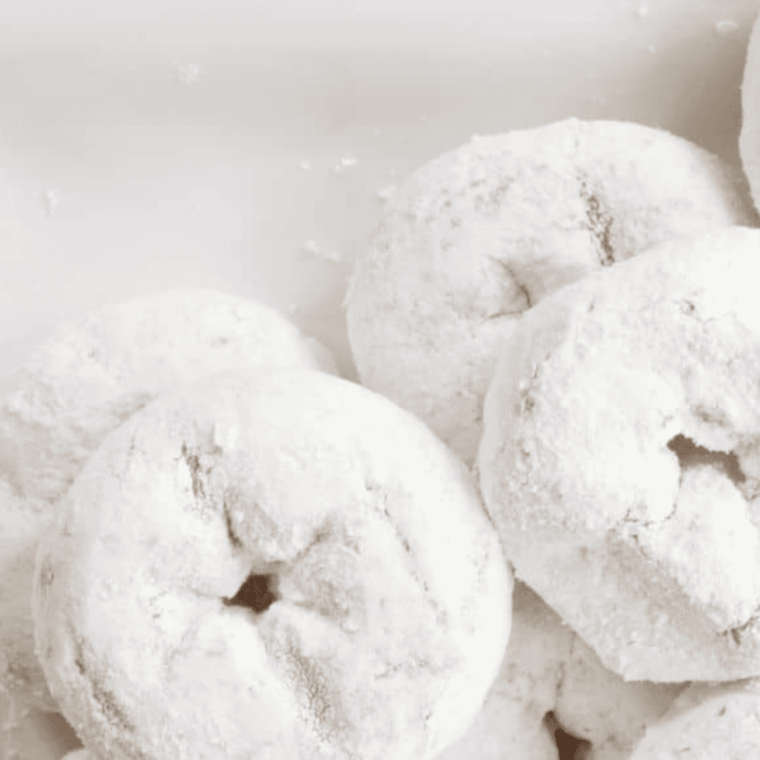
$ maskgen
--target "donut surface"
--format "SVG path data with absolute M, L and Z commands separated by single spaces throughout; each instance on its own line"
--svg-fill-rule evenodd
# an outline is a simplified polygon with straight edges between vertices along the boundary
M 544 720 L 546 713 L 555 709 L 564 666 L 570 655 L 574 634 L 542 600 L 526 586 L 518 582 L 514 586 L 511 631 L 508 645 L 499 673 L 479 714 L 464 737 L 441 754 L 435 760 L 503 760 L 508 757 L 523 760 L 558 760 L 558 748 Z
M 577 634 L 573 633 L 570 653 L 562 665 L 553 712 L 557 720 L 566 732 L 588 743 L 588 750 L 583 760 L 627 760 L 644 735 L 648 727 L 654 725 L 669 709 L 687 684 L 655 683 L 644 681 L 627 681 L 603 666 L 598 657 Z
M 597 653 L 606 666 L 630 680 L 672 681 L 737 679 L 760 673 L 760 539 L 757 513 L 760 490 L 760 306 L 756 286 L 760 255 L 760 231 L 735 226 L 661 244 L 636 258 L 567 286 L 527 314 L 504 347 L 485 405 L 485 430 L 478 459 L 482 493 L 517 576 L 530 584 Z
M 629 122 L 568 120 L 537 128 L 478 138 L 420 168 L 396 191 L 366 249 L 360 253 L 346 300 L 349 339 L 362 383 L 416 414 L 468 462 L 474 458 L 482 429 L 482 404 L 501 341 L 512 331 L 520 315 L 549 293 L 587 273 L 629 258 L 654 243 L 712 226 L 753 223 L 754 215 L 737 189 L 738 173 L 698 146 L 663 131 Z
M 573 736 L 578 742 L 578 760 L 627 760 L 649 726 L 657 723 L 687 684 L 662 684 L 646 682 L 628 682 L 604 667 L 596 655 L 534 591 L 517 581 L 513 593 L 512 627 L 506 653 L 498 676 L 481 711 L 465 736 L 435 760 L 504 760 L 511 757 L 526 760 L 555 760 L 569 756 L 567 746 Z M 568 737 L 555 739 L 549 727 L 561 728 Z
M 19 370 L 6 397 L 0 403 L 0 688 L 12 688 L 17 696 L 45 709 L 55 710 L 33 651 L 31 596 L 34 561 L 38 541 L 54 513 L 54 502 L 68 487 L 86 459 L 107 434 L 163 390 L 221 369 L 242 366 L 331 368 L 335 365 L 327 349 L 303 335 L 285 317 L 268 307 L 249 300 L 209 290 L 192 290 L 160 293 L 108 307 L 62 325 Z
M 484 512 L 467 469 L 420 421 L 365 388 L 318 372 L 237 373 L 216 375 L 166 394 L 126 421 L 90 458 L 62 501 L 54 528 L 43 538 L 38 555 L 34 597 L 37 650 L 53 694 L 91 753 L 114 760 L 130 758 L 298 758 L 426 760 L 462 735 L 474 718 L 498 670 L 509 632 L 512 581 L 495 532 Z
M 751 760 L 757 757 L 760 744 L 760 683 L 755 679 L 725 684 L 695 684 L 685 690 L 661 721 L 649 728 L 644 738 L 630 756 L 630 760 Z

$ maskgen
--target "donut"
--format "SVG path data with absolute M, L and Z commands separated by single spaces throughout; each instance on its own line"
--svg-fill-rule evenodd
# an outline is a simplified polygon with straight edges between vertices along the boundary
M 572 756 L 578 760 L 627 760 L 648 726 L 655 724 L 671 706 L 686 684 L 660 684 L 645 682 L 627 682 L 604 667 L 595 654 L 536 593 L 517 580 L 513 593 L 512 625 L 508 646 L 500 671 L 481 711 L 463 739 L 442 753 L 436 760 L 502 760 L 507 757 L 525 760 L 555 760 Z M 576 756 L 567 750 L 573 742 L 576 746 Z
M 37 651 L 53 695 L 91 754 L 111 758 L 299 758 L 428 760 L 463 734 L 481 706 L 501 662 L 510 629 L 511 576 L 495 532 L 484 511 L 469 471 L 421 421 L 365 388 L 322 372 L 224 372 L 166 393 L 127 420 L 93 453 L 60 503 L 54 525 L 39 544 L 33 599 Z
M 564 287 L 526 314 L 504 345 L 484 406 L 485 425 L 477 462 L 482 494 L 516 575 L 535 589 L 595 651 L 604 665 L 627 679 L 666 682 L 734 680 L 760 674 L 760 540 L 755 513 L 760 484 L 760 310 L 755 286 L 760 254 L 760 230 L 728 226 L 660 244 L 632 259 Z
M 749 41 L 741 88 L 742 120 L 739 142 L 739 150 L 743 168 L 755 206 L 760 209 L 760 17 L 755 21 Z
M 574 634 L 570 653 L 563 663 L 553 714 L 564 730 L 572 736 L 581 738 L 589 746 L 585 760 L 627 760 L 649 726 L 654 725 L 669 709 L 688 684 L 654 683 L 646 681 L 628 681 L 604 667 L 592 649 L 578 636 Z
M 524 584 L 517 582 L 514 587 L 510 638 L 499 673 L 480 712 L 464 737 L 444 751 L 436 760 L 503 760 L 508 757 L 523 760 L 559 760 L 557 745 L 545 721 L 546 714 L 555 708 L 564 666 L 570 655 L 574 634 L 542 600 Z
M 0 403 L 0 688 L 11 688 L 17 696 L 43 709 L 55 710 L 34 654 L 30 597 L 37 544 L 54 512 L 54 503 L 65 491 L 88 456 L 111 431 L 163 390 L 221 369 L 242 365 L 321 368 L 334 371 L 335 363 L 326 348 L 304 336 L 288 320 L 268 306 L 208 289 L 158 293 L 102 309 L 63 324 L 31 357 L 17 373 L 5 398 Z
M 630 760 L 714 760 L 719 758 L 749 760 L 757 757 L 760 744 L 760 684 L 755 678 L 726 684 L 694 684 L 684 691 L 662 720 L 648 729 L 645 736 L 630 756 Z
M 702 148 L 664 131 L 632 123 L 570 119 L 537 128 L 472 139 L 469 143 L 428 163 L 412 175 L 394 194 L 367 246 L 360 251 L 345 302 L 350 344 L 362 384 L 384 394 L 422 419 L 467 462 L 473 461 L 482 430 L 482 403 L 502 340 L 511 333 L 520 315 L 550 293 L 588 273 L 629 258 L 657 242 L 713 226 L 754 223 L 754 214 L 738 190 L 739 174 Z

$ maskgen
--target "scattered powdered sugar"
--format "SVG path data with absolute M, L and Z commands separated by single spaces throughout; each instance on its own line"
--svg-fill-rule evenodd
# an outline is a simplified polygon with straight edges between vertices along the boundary
M 330 262 L 337 263 L 343 260 L 340 253 L 335 250 L 329 250 L 323 249 L 315 240 L 309 240 L 304 243 L 302 247 L 305 252 L 314 256 Z
M 343 157 L 332 169 L 337 173 L 341 172 L 347 169 L 354 168 L 358 163 L 356 158 L 350 157 Z
M 726 38 L 731 38 L 736 36 L 740 29 L 740 24 L 734 20 L 724 19 L 715 23 L 715 30 L 719 36 Z
M 45 207 L 46 214 L 51 217 L 55 214 L 60 202 L 60 198 L 56 191 L 52 190 L 46 190 L 42 196 Z
M 397 190 L 397 187 L 394 183 L 388 186 L 377 191 L 377 198 L 386 203 L 393 197 Z
M 201 68 L 199 64 L 175 61 L 175 77 L 176 81 L 182 84 L 188 85 L 196 82 L 200 74 Z

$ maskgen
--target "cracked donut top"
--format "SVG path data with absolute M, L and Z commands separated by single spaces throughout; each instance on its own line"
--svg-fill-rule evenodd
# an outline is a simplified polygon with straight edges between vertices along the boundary
M 542 595 L 599 654 L 606 665 L 628 678 L 669 681 L 734 679 L 760 674 L 760 454 L 760 305 L 755 278 L 760 260 L 760 231 L 735 226 L 661 244 L 632 260 L 568 286 L 528 313 L 506 344 L 485 404 L 486 425 L 478 460 L 483 494 L 517 574 Z
M 594 270 L 625 260 L 654 243 L 716 225 L 751 224 L 755 217 L 739 191 L 739 174 L 702 148 L 663 131 L 629 122 L 568 120 L 537 128 L 472 139 L 467 145 L 436 158 L 413 174 L 394 194 L 365 250 L 360 253 L 346 300 L 349 336 L 361 381 L 416 414 L 468 461 L 474 458 L 481 431 L 481 402 L 490 380 L 498 344 L 511 332 L 519 315 L 562 286 Z
M 253 301 L 210 290 L 165 291 L 114 305 L 66 322 L 37 349 L 17 373 L 6 396 L 0 402 L 0 658 L 0 686 L 46 710 L 56 709 L 33 651 L 33 629 L 30 597 L 37 544 L 55 510 L 55 502 L 66 490 L 90 454 L 114 428 L 162 392 L 174 386 L 227 367 L 244 366 L 335 368 L 331 354 L 315 340 L 307 337 L 275 310 Z
M 180 382 L 241 364 L 280 367 L 307 366 L 335 372 L 335 360 L 324 347 L 304 335 L 281 314 L 264 304 L 211 290 L 193 289 L 158 293 L 103 308 L 63 324 L 21 368 L 0 408 L 0 460 L 3 474 L 21 496 L 52 501 L 66 489 L 84 459 L 104 436 L 162 391 Z
M 53 693 L 87 747 L 97 756 L 113 758 L 343 758 L 354 760 L 431 758 L 468 728 L 498 670 L 510 626 L 511 574 L 466 469 L 422 423 L 375 394 L 351 383 L 315 372 L 267 373 L 241 372 L 216 375 L 161 397 L 128 420 L 93 454 L 61 503 L 56 524 L 40 545 L 34 594 L 37 648 Z

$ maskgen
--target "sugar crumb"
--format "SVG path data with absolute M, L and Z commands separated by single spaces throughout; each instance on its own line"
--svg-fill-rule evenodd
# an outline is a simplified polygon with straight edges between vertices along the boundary
M 340 253 L 335 250 L 326 250 L 313 240 L 309 240 L 304 243 L 302 247 L 305 252 L 314 256 L 330 262 L 337 263 L 343 259 Z
M 740 27 L 739 23 L 733 20 L 727 19 L 716 22 L 715 27 L 715 31 L 722 37 L 732 37 L 739 31 Z
M 42 198 L 46 213 L 50 218 L 55 214 L 60 203 L 60 199 L 58 193 L 54 190 L 47 190 L 42 193 Z
M 340 172 L 346 169 L 355 167 L 357 164 L 357 159 L 350 157 L 345 157 L 340 159 L 340 160 L 334 167 L 334 172 Z
M 392 184 L 388 186 L 377 191 L 377 197 L 382 201 L 386 202 L 391 199 L 397 190 L 396 186 Z
M 196 82 L 200 74 L 201 68 L 197 63 L 184 63 L 175 61 L 175 77 L 176 81 L 182 84 L 188 85 Z

